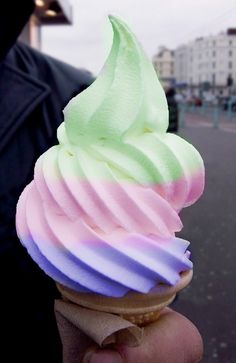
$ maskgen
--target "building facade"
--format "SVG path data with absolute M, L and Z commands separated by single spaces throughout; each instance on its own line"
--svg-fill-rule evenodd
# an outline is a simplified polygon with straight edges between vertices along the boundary
M 174 72 L 177 86 L 188 87 L 200 93 L 207 90 L 211 90 L 212 93 L 216 95 L 227 95 L 233 88 L 236 83 L 236 31 L 229 28 L 227 32 L 218 34 L 218 35 L 199 38 L 185 45 L 178 47 L 175 52 L 175 62 Z
M 168 88 L 172 86 L 173 85 L 175 81 L 174 76 L 174 51 L 169 49 L 165 47 L 160 47 L 158 53 L 153 57 L 153 61 L 154 67 L 157 73 L 158 77 L 162 84 L 164 88 Z

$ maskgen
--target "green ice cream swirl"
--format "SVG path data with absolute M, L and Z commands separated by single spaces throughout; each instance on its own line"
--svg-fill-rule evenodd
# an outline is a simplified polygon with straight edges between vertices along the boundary
M 143 51 L 142 48 L 131 31 L 120 19 L 110 16 L 110 21 L 112 25 L 114 35 L 112 48 L 102 71 L 96 80 L 90 87 L 77 97 L 72 100 L 64 110 L 65 120 L 65 131 L 68 141 L 73 144 L 89 143 L 98 139 L 118 140 L 130 134 L 135 135 L 150 131 L 166 132 L 168 125 L 168 110 L 167 103 L 164 92 L 158 80 L 152 64 Z M 61 139 L 66 135 L 60 135 Z
M 196 201 L 202 193 L 204 184 L 204 169 L 201 157 L 195 148 L 190 144 L 176 135 L 167 133 L 169 115 L 167 102 L 164 91 L 158 79 L 152 63 L 148 58 L 134 35 L 124 22 L 117 18 L 109 16 L 113 31 L 113 44 L 105 65 L 95 82 L 83 92 L 71 100 L 64 110 L 65 120 L 58 130 L 59 147 L 73 155 L 77 155 L 70 173 L 78 175 L 80 179 L 88 180 L 88 176 L 78 171 L 78 165 L 91 168 L 90 180 L 110 181 L 114 183 L 126 181 L 145 186 L 157 186 L 156 190 L 177 210 Z M 64 165 L 68 164 L 65 159 Z

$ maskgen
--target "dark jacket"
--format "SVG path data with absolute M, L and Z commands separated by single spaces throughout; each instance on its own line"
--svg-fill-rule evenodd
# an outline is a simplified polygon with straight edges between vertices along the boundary
M 56 137 L 56 129 L 63 119 L 62 110 L 67 103 L 69 99 L 87 87 L 93 80 L 88 72 L 79 70 L 38 52 L 18 42 L 10 51 L 0 66 L 0 265 L 1 281 L 0 316 L 1 356 L 4 357 L 4 349 L 7 354 L 5 363 L 18 361 L 35 363 L 42 362 L 59 363 L 61 359 L 61 348 L 56 326 L 53 309 L 54 300 L 57 295 L 54 282 L 42 272 L 29 256 L 18 240 L 15 229 L 15 214 L 18 197 L 26 185 L 32 180 L 35 161 L 44 151 L 57 142 Z

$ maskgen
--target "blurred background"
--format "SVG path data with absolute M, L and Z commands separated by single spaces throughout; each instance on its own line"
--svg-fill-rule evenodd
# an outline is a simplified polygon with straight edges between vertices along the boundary
M 107 37 L 107 22 L 106 17 L 109 13 L 122 17 L 130 26 L 136 34 L 153 63 L 159 78 L 166 92 L 170 114 L 169 132 L 177 132 L 195 145 L 202 155 L 206 168 L 206 187 L 204 195 L 198 203 L 182 212 L 184 228 L 180 235 L 191 242 L 192 258 L 195 264 L 193 283 L 179 295 L 174 304 L 174 308 L 189 317 L 198 327 L 205 341 L 205 353 L 203 362 L 236 363 L 236 303 L 235 284 L 236 270 L 234 258 L 236 258 L 236 245 L 234 241 L 236 233 L 235 221 L 236 201 L 236 21 L 236 0 L 200 0 L 196 1 L 182 0 L 163 1 L 157 0 L 112 0 L 101 0 L 96 2 L 92 0 L 35 0 L 37 6 L 34 14 L 21 34 L 20 39 L 38 49 L 77 67 L 88 69 L 96 76 L 102 67 L 111 42 Z

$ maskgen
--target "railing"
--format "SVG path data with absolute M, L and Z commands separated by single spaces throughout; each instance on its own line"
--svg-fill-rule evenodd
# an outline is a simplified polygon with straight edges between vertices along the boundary
M 205 122 L 210 123 L 212 127 L 218 129 L 221 124 L 226 124 L 231 122 L 236 124 L 236 111 L 233 106 L 229 104 L 226 111 L 224 110 L 223 105 L 204 103 L 200 106 L 197 106 L 193 104 L 183 103 L 178 103 L 179 113 L 179 126 L 183 128 L 187 126 L 189 116 L 191 115 L 198 116 L 198 120 Z

